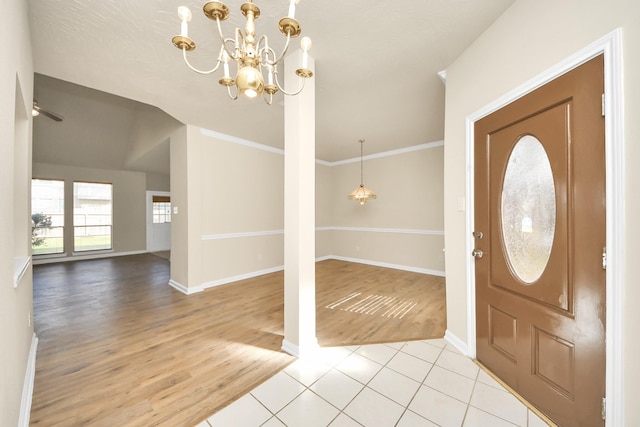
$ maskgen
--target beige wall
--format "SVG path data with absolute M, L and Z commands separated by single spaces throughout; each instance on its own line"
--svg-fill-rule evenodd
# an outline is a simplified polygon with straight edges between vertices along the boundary
M 113 253 L 118 254 L 146 251 L 146 177 L 143 172 L 119 171 L 70 166 L 33 163 L 33 177 L 41 179 L 59 179 L 65 181 L 65 236 L 64 241 L 66 257 L 73 257 L 73 181 L 80 181 L 109 183 L 113 184 L 113 227 L 112 231 Z M 87 256 L 96 254 L 86 253 Z
M 171 137 L 171 184 L 173 205 L 179 207 L 179 214 L 172 217 L 172 279 L 182 291 L 193 292 L 211 286 L 278 269 L 283 265 L 283 202 L 284 175 L 282 154 L 246 146 L 215 137 L 202 134 L 200 128 L 188 125 L 185 131 L 178 131 Z
M 316 163 L 316 174 L 315 181 L 316 197 L 315 212 L 317 232 L 316 233 L 316 258 L 325 258 L 332 255 L 333 249 L 332 250 L 331 232 L 322 230 L 333 225 L 333 195 L 334 191 L 333 184 L 333 167 L 318 163 Z
M 3 13 L 11 17 L 0 28 L 0 34 L 4 40 L 12 40 L 0 50 L 0 196 L 5 202 L 5 208 L 0 210 L 0 319 L 0 426 L 17 426 L 19 421 L 23 389 L 34 329 L 32 319 L 32 271 L 30 265 L 15 288 L 14 285 L 14 260 L 19 260 L 18 265 L 25 265 L 30 255 L 30 169 L 32 120 L 30 114 L 33 96 L 33 67 L 27 13 L 27 3 L 20 0 L 3 1 Z
M 319 232 L 323 238 L 330 241 L 331 255 L 348 259 L 357 259 L 379 264 L 399 267 L 436 274 L 444 274 L 443 236 L 444 224 L 443 204 L 444 196 L 444 149 L 441 144 L 434 143 L 425 148 L 411 152 L 391 153 L 382 157 L 364 160 L 364 184 L 376 193 L 378 198 L 363 205 L 347 199 L 347 195 L 360 184 L 360 161 L 330 167 L 330 194 L 321 194 L 331 208 L 328 230 Z
M 284 263 L 283 241 L 284 217 L 284 155 L 238 144 L 197 133 L 196 137 L 202 145 L 201 174 L 203 183 L 202 194 L 202 262 L 204 267 L 202 277 L 204 283 L 215 282 L 242 275 L 281 267 Z
M 174 173 L 170 173 L 171 202 L 173 211 L 171 221 L 171 280 L 188 287 L 189 279 L 189 267 L 188 263 L 189 249 L 189 241 L 188 236 L 189 226 L 187 214 L 188 210 L 188 195 L 187 191 L 188 181 L 187 172 L 188 168 L 187 157 L 187 126 L 183 126 L 175 131 L 170 137 L 170 170 Z M 174 209 L 179 209 L 176 215 Z
M 146 104 L 138 103 L 135 110 L 133 123 L 129 138 L 131 142 L 131 149 L 128 151 L 125 165 L 130 163 L 135 164 L 138 159 L 148 154 L 148 152 L 156 150 L 159 143 L 166 140 L 174 131 L 182 126 L 182 123 L 176 120 L 161 110 L 155 107 Z M 158 170 L 165 171 L 168 169 L 169 165 L 158 165 Z
M 170 175 L 166 174 L 146 173 L 146 187 L 147 191 L 157 191 L 170 192 Z
M 640 421 L 640 407 L 636 403 L 635 388 L 640 378 L 640 345 L 637 340 L 636 325 L 640 323 L 640 312 L 633 306 L 640 298 L 640 288 L 636 285 L 638 274 L 635 260 L 640 256 L 640 227 L 634 219 L 640 217 L 640 169 L 634 166 L 640 159 L 640 128 L 635 124 L 640 113 L 640 42 L 640 3 L 635 0 L 602 1 L 590 0 L 518 0 L 463 54 L 447 70 L 445 138 L 445 214 L 447 285 L 447 309 L 448 331 L 465 341 L 467 334 L 467 273 L 464 268 L 469 256 L 465 248 L 465 238 L 471 231 L 465 226 L 465 213 L 457 211 L 457 198 L 465 196 L 465 118 L 620 26 L 623 30 L 624 66 L 625 159 L 625 216 L 627 220 L 622 227 L 625 238 L 624 255 L 624 355 L 625 419 L 621 425 L 638 425 Z
M 281 150 L 274 151 L 258 145 L 247 146 L 229 136 L 203 134 L 199 127 L 187 126 L 171 138 L 171 176 L 172 202 L 180 211 L 172 219 L 172 284 L 184 292 L 194 292 L 204 288 L 280 269 L 284 263 L 284 156 Z M 443 237 L 443 146 L 437 142 L 432 147 L 407 153 L 398 153 L 366 161 L 366 183 L 379 193 L 379 198 L 363 207 L 346 197 L 360 181 L 359 162 L 333 165 L 316 163 L 316 258 L 335 257 L 403 268 L 427 273 L 444 274 Z

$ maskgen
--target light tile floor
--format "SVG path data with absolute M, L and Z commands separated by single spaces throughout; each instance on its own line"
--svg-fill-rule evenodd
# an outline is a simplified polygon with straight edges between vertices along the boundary
M 312 361 L 301 358 L 250 392 L 201 423 L 196 427 L 272 427 L 281 426 L 384 427 L 388 426 L 409 427 L 433 426 L 496 427 L 510 426 L 541 427 L 548 425 L 475 364 L 443 339 L 345 347 L 321 348 Z

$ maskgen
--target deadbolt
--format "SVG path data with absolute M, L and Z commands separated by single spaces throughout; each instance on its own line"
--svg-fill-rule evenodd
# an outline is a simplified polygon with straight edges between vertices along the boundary
M 480 239 L 484 238 L 483 237 L 483 233 L 481 232 L 473 232 L 472 234 L 475 238 Z
M 483 257 L 483 251 L 479 249 L 474 249 L 472 252 L 472 256 L 476 258 L 477 259 L 479 259 Z

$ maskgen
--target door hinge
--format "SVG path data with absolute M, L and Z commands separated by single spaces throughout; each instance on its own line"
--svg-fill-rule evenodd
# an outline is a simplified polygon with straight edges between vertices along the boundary
M 605 270 L 606 270 L 607 266 L 607 254 L 606 247 L 603 247 L 602 254 L 602 269 Z
M 605 95 L 603 92 L 601 100 L 602 110 L 601 112 L 603 118 L 604 116 L 605 118 L 605 110 L 606 104 L 605 99 Z
M 604 397 L 602 398 L 601 407 L 601 414 L 602 420 L 606 420 L 606 398 Z

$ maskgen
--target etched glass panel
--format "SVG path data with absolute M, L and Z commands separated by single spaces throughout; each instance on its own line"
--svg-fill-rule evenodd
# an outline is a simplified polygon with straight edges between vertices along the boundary
M 538 139 L 530 135 L 526 135 L 517 142 L 509 158 L 504 179 L 502 193 L 502 231 L 507 259 L 515 275 L 524 283 L 531 284 L 538 280 L 544 271 L 549 260 L 554 239 L 556 220 L 556 200 L 553 175 L 549 159 L 543 146 Z

